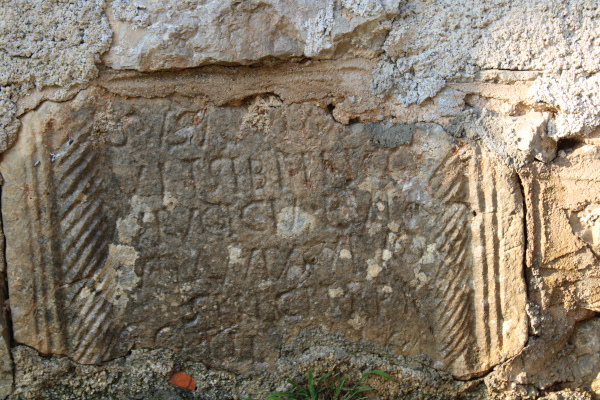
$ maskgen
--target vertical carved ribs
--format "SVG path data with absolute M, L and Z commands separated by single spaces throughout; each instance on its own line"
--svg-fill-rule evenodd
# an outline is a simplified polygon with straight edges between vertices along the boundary
M 472 188 L 470 194 L 475 209 L 471 229 L 474 240 L 473 247 L 473 276 L 475 301 L 475 313 L 476 321 L 475 328 L 478 346 L 483 357 L 491 357 L 492 354 L 502 350 L 503 340 L 502 323 L 503 319 L 500 280 L 500 267 L 501 227 L 502 221 L 498 221 L 498 195 L 496 187 L 496 173 L 490 161 L 480 155 L 480 149 L 477 148 L 477 155 L 471 163 L 470 172 Z
M 64 337 L 61 333 L 59 318 L 55 304 L 55 289 L 56 275 L 55 263 L 58 258 L 55 254 L 55 246 L 51 239 L 53 235 L 53 204 L 49 195 L 52 178 L 52 171 L 48 168 L 49 160 L 45 157 L 44 144 L 41 138 L 37 138 L 36 142 L 31 145 L 35 147 L 30 160 L 25 160 L 24 165 L 28 180 L 28 191 L 25 204 L 27 215 L 30 221 L 29 226 L 29 248 L 31 260 L 31 271 L 32 289 L 30 293 L 34 307 L 32 311 L 31 319 L 33 327 L 37 336 L 37 343 L 41 351 L 49 353 L 53 349 L 64 349 Z

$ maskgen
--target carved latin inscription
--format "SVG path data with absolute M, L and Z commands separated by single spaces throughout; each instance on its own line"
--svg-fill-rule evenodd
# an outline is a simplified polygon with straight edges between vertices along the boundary
M 305 328 L 318 326 L 353 340 L 375 342 L 407 355 L 425 352 L 457 376 L 469 378 L 521 350 L 527 336 L 524 283 L 522 276 L 523 251 L 522 200 L 513 173 L 472 147 L 451 138 L 439 126 L 424 124 L 400 129 L 386 124 L 338 124 L 324 111 L 310 104 L 285 106 L 276 101 L 265 101 L 266 107 L 213 107 L 185 98 L 125 99 L 91 88 L 65 104 L 46 103 L 23 118 L 23 130 L 16 146 L 7 153 L 0 167 L 5 183 L 1 196 L 7 241 L 7 259 L 15 339 L 46 353 L 64 353 L 81 362 L 92 363 L 123 355 L 132 347 L 165 347 L 184 352 L 188 357 L 239 370 L 275 359 L 285 343 Z

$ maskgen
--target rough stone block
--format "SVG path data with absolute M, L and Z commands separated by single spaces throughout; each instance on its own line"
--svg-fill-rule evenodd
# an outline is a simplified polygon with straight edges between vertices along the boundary
M 116 69 L 135 69 L 143 71 L 194 67 L 207 64 L 232 63 L 245 65 L 268 61 L 307 57 L 332 58 L 347 53 L 362 56 L 374 57 L 379 51 L 391 26 L 391 20 L 398 12 L 400 0 L 344 0 L 337 4 L 328 0 L 254 0 L 242 2 L 232 0 L 184 3 L 174 0 L 147 2 L 143 5 L 129 0 L 113 0 L 107 8 L 107 14 L 114 35 L 111 49 L 103 57 L 104 64 Z
M 600 177 L 598 173 L 600 166 L 600 147 L 581 143 L 570 149 L 560 151 L 561 155 L 551 164 L 534 163 L 521 172 L 526 189 L 526 198 L 528 206 L 528 257 L 534 284 L 532 295 L 534 301 L 550 311 L 561 325 L 571 325 L 578 319 L 587 317 L 586 313 L 573 313 L 576 309 L 600 312 L 600 286 L 597 281 L 599 251 L 600 247 Z M 567 319 L 567 313 L 574 314 Z
M 191 359 L 239 372 L 265 367 L 279 357 L 281 348 L 309 327 L 342 334 L 350 341 L 381 344 L 402 355 L 426 353 L 441 367 L 464 379 L 480 374 L 519 352 L 527 341 L 526 290 L 523 277 L 524 239 L 522 195 L 514 172 L 478 147 L 455 140 L 436 124 L 418 124 L 406 129 L 388 128 L 402 137 L 377 139 L 383 128 L 367 124 L 340 125 L 323 109 L 310 104 L 284 105 L 274 97 L 265 99 L 260 108 L 250 105 L 214 107 L 190 97 L 126 98 L 92 87 L 66 103 L 46 102 L 22 118 L 23 126 L 18 143 L 4 155 L 0 170 L 5 179 L 2 195 L 2 211 L 7 241 L 8 274 L 15 340 L 46 353 L 67 355 L 82 363 L 98 363 L 127 353 L 132 347 L 171 348 Z

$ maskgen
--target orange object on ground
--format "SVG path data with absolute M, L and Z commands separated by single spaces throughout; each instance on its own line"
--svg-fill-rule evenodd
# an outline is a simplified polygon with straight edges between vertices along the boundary
M 178 372 L 173 374 L 171 378 L 168 383 L 179 387 L 191 390 L 196 390 L 195 380 L 188 374 L 183 372 Z

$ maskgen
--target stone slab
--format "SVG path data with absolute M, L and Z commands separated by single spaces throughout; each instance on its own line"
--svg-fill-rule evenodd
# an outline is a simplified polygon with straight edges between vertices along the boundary
M 109 3 L 106 12 L 114 36 L 110 51 L 103 55 L 103 62 L 114 69 L 133 69 L 143 71 L 150 71 L 193 67 L 210 64 L 237 64 L 245 65 L 306 57 L 331 58 L 347 54 L 375 57 L 379 52 L 387 34 L 391 28 L 391 21 L 398 13 L 400 0 L 356 0 L 336 2 L 325 0 L 253 0 L 242 2 L 232 0 L 182 3 L 176 0 L 155 1 L 115 0 Z
M 577 388 L 597 392 L 597 359 L 594 355 L 599 329 L 597 314 L 600 309 L 599 257 L 600 203 L 600 175 L 600 146 L 572 141 L 561 143 L 558 157 L 546 164 L 538 162 L 532 163 L 519 171 L 523 186 L 526 207 L 527 251 L 528 313 L 530 317 L 530 338 L 527 346 L 519 356 L 498 367 L 486 377 L 486 384 L 494 393 L 513 391 L 516 396 L 524 396 L 527 387 L 535 386 L 546 389 L 558 384 L 562 387 Z
M 586 313 L 576 312 L 586 310 L 596 312 L 600 311 L 600 285 L 597 278 L 599 266 L 600 246 L 600 177 L 598 173 L 600 166 L 600 147 L 590 144 L 578 144 L 572 148 L 560 151 L 562 155 L 549 164 L 536 163 L 521 172 L 525 186 L 528 209 L 529 267 L 534 278 L 533 297 L 542 308 L 553 313 L 556 321 L 571 326 L 580 318 L 587 318 Z M 567 318 L 567 314 L 573 315 Z
M 381 344 L 404 356 L 427 353 L 438 368 L 445 368 L 461 379 L 472 377 L 517 354 L 527 341 L 526 291 L 523 276 L 524 236 L 522 196 L 515 173 L 477 147 L 455 140 L 434 123 L 391 128 L 358 123 L 345 126 L 334 121 L 326 110 L 310 104 L 283 105 L 276 96 L 260 97 L 237 106 L 214 107 L 197 98 L 174 96 L 153 99 L 121 97 L 93 87 L 64 103 L 47 102 L 22 117 L 23 127 L 18 143 L 4 155 L 0 170 L 5 179 L 2 195 L 2 214 L 6 232 L 8 273 L 15 340 L 47 354 L 64 354 L 81 363 L 99 363 L 125 354 L 132 348 L 171 348 L 191 359 L 239 372 L 266 367 L 280 356 L 281 347 L 309 327 L 339 333 L 351 341 Z

